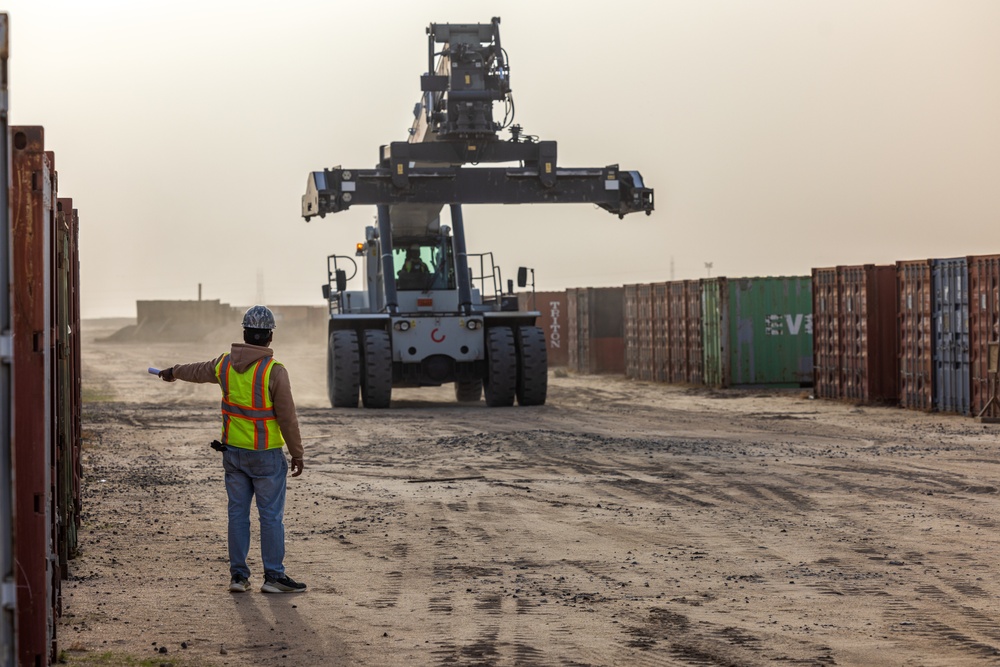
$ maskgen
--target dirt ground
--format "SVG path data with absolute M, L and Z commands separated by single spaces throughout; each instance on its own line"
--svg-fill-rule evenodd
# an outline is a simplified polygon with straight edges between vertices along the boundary
M 226 344 L 100 344 L 93 340 L 114 330 L 113 322 L 89 322 L 84 329 L 85 504 L 81 551 L 64 586 L 64 615 L 57 633 L 70 664 L 109 664 L 123 656 L 173 665 L 945 665 L 1000 664 L 1000 589 L 998 428 L 965 418 L 811 400 L 807 391 L 723 392 L 553 372 L 547 405 L 533 409 L 456 405 L 450 388 L 395 391 L 392 410 L 331 410 L 325 400 L 324 342 L 275 340 L 276 357 L 289 367 L 306 445 L 306 471 L 288 482 L 286 571 L 310 586 L 305 595 L 262 595 L 256 525 L 251 550 L 252 592 L 229 594 L 223 476 L 220 457 L 207 446 L 218 432 L 218 387 L 164 383 L 145 373 L 146 367 L 213 358 Z

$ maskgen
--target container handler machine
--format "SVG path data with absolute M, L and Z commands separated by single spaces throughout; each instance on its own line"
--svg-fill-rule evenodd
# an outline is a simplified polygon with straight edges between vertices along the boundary
M 437 386 L 453 382 L 459 402 L 477 402 L 483 395 L 488 406 L 544 405 L 548 388 L 545 333 L 535 325 L 538 312 L 518 312 L 516 301 L 503 293 L 503 281 L 490 253 L 475 255 L 467 253 L 462 205 L 474 204 L 591 203 L 619 216 L 653 209 L 653 194 L 637 171 L 622 171 L 615 165 L 596 168 L 557 167 L 557 142 L 537 140 L 513 124 L 514 109 L 506 51 L 501 47 L 498 17 L 486 24 L 431 24 L 428 29 L 428 73 L 420 77 L 422 95 L 415 109 L 409 139 L 381 146 L 378 165 L 372 169 L 331 168 L 309 174 L 301 212 L 306 221 L 358 205 L 375 205 L 378 225 L 366 228 L 365 241 L 357 244 L 356 255 L 362 257 L 366 289 L 348 292 L 345 285 L 358 271 L 357 263 L 346 254 L 328 257 L 328 283 L 322 287 L 330 306 L 327 371 L 329 397 L 332 407 L 357 407 L 360 399 L 367 408 L 388 408 L 393 387 Z M 451 226 L 441 224 L 441 211 L 448 204 Z M 503 120 L 494 119 L 494 104 L 503 104 Z M 506 141 L 497 135 L 504 129 L 511 133 Z M 484 167 L 484 163 L 509 165 Z

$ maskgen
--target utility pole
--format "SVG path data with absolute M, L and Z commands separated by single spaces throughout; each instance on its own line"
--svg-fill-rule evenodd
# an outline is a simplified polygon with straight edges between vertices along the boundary
M 713 262 L 705 262 L 704 265 L 707 271 L 708 276 L 710 279 L 711 275 L 711 271 L 713 267 Z

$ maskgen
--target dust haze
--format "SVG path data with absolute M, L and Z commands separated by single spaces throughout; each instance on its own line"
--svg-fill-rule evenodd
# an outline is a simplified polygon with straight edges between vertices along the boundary
M 362 207 L 306 224 L 298 215 L 307 173 L 336 165 L 372 167 L 380 144 L 405 139 L 426 61 L 425 27 L 432 22 L 482 22 L 501 15 L 501 37 L 510 59 L 518 122 L 528 133 L 559 142 L 559 164 L 566 166 L 620 165 L 641 172 L 658 197 L 656 213 L 622 220 L 590 206 L 470 207 L 465 211 L 470 252 L 493 251 L 507 278 L 520 266 L 534 267 L 538 290 L 704 277 L 709 261 L 715 276 L 803 274 L 815 266 L 1000 252 L 995 226 L 1000 191 L 1000 5 L 992 1 L 702 2 L 537 3 L 512 0 L 499 7 L 470 8 L 469 3 L 171 2 L 13 0 L 5 6 L 11 17 L 11 124 L 45 125 L 47 149 L 55 151 L 60 195 L 72 197 L 81 214 L 82 316 L 134 316 L 136 299 L 196 299 L 200 282 L 205 297 L 243 306 L 259 299 L 276 304 L 320 305 L 328 253 L 349 254 L 374 214 Z

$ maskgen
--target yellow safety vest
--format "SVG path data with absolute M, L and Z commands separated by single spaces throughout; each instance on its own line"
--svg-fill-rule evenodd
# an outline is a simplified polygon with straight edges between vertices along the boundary
M 222 416 L 222 443 L 242 448 L 260 450 L 282 447 L 285 443 L 277 422 L 268 388 L 271 371 L 275 365 L 281 365 L 270 357 L 265 357 L 242 373 L 236 371 L 232 366 L 230 354 L 225 354 L 215 368 L 216 377 L 222 389 L 223 395 L 221 406 Z

